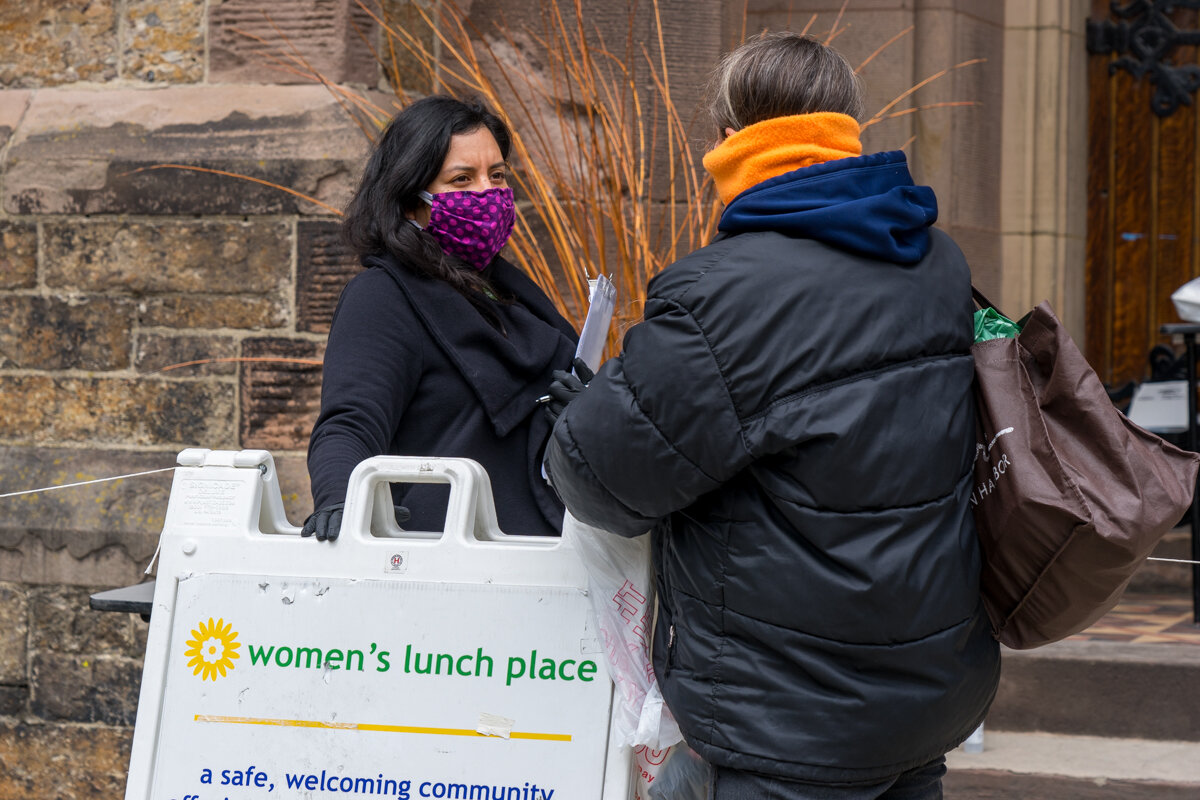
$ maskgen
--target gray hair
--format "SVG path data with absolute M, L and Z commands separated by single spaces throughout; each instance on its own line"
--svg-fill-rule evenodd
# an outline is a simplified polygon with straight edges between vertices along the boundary
M 714 70 L 708 87 L 709 109 L 719 133 L 730 127 L 735 131 L 770 118 L 818 112 L 835 112 L 848 115 L 860 121 L 865 109 L 859 79 L 842 55 L 811 37 L 790 32 L 766 32 L 725 55 Z

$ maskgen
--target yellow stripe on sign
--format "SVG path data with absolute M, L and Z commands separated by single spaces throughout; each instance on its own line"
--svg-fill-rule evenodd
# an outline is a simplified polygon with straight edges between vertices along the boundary
M 357 723 L 240 717 L 196 714 L 194 720 L 200 722 L 273 726 L 404 733 L 481 737 L 488 738 L 503 738 L 480 733 L 474 730 L 466 729 Z M 511 732 L 508 738 L 514 739 L 571 742 L 571 735 L 563 734 L 524 732 Z

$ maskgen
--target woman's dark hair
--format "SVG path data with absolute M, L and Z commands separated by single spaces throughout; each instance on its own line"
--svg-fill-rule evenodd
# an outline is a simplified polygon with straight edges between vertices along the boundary
M 417 100 L 395 116 L 379 138 L 366 164 L 357 190 L 347 207 L 342 226 L 344 238 L 358 256 L 391 254 L 403 267 L 447 282 L 490 317 L 485 297 L 492 293 L 485 277 L 458 258 L 444 251 L 433 237 L 410 223 L 408 215 L 424 204 L 419 195 L 440 173 L 453 135 L 468 134 L 485 127 L 492 133 L 506 161 L 511 147 L 510 131 L 502 120 L 477 101 L 463 101 L 446 96 L 436 95 Z

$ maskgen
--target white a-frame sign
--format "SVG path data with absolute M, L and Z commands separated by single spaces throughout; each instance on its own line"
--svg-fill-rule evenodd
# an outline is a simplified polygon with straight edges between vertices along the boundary
M 612 689 L 585 592 L 587 578 L 569 540 L 503 534 L 498 530 L 488 475 L 468 460 L 379 457 L 361 463 L 350 480 L 340 539 L 332 543 L 300 537 L 283 513 L 273 460 L 267 451 L 184 450 L 179 456 L 163 532 L 126 800 L 358 800 L 430 798 L 477 800 L 624 800 L 629 796 L 630 762 L 608 746 Z M 444 532 L 401 532 L 391 513 L 390 482 L 449 482 L 450 498 Z

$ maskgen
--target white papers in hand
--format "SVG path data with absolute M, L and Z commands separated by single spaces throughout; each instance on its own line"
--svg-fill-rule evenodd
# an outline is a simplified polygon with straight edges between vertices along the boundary
M 594 373 L 600 366 L 609 328 L 615 307 L 615 288 L 607 276 L 601 275 L 592 283 L 590 306 L 580 336 L 576 352 L 577 357 L 582 359 Z

